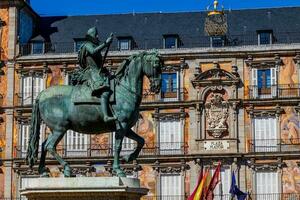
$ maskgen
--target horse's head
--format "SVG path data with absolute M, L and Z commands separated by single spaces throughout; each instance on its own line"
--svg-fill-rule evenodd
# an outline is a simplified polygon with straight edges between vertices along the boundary
M 149 78 L 150 82 L 150 91 L 152 92 L 159 93 L 161 88 L 161 83 L 162 61 L 157 51 L 154 51 L 156 52 L 145 53 L 143 61 L 143 73 Z

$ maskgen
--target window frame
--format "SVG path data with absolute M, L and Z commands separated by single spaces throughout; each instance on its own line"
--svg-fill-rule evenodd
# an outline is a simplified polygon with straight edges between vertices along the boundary
M 224 36 L 211 36 L 210 39 L 210 45 L 212 48 L 225 47 L 225 43 L 226 37 Z M 216 39 L 220 39 L 222 41 L 222 45 L 218 46 L 220 45 L 214 45 L 214 41 L 216 41 Z
M 162 200 L 167 199 L 182 200 L 184 196 L 184 193 L 183 188 L 185 188 L 184 177 L 179 173 L 161 173 L 159 177 L 159 193 L 161 197 Z M 163 182 L 164 182 L 163 179 L 167 177 L 177 177 L 179 182 L 178 183 L 178 189 L 174 188 L 173 191 L 169 192 L 168 189 L 173 188 L 173 187 L 168 188 L 167 191 L 168 192 L 163 192 L 163 188 L 165 191 L 167 187 L 162 187 L 165 186 Z M 170 184 L 169 186 L 174 186 L 175 184 L 174 182 L 176 179 L 171 180 L 173 179 L 169 180 Z M 167 194 L 169 193 L 173 195 L 171 195 Z M 167 193 L 165 196 L 164 193 Z M 166 179 L 165 181 L 167 182 Z M 178 193 L 180 194 L 177 194 Z
M 253 92 L 252 96 L 253 98 L 262 99 L 273 98 L 277 96 L 277 92 L 278 82 L 277 78 L 278 76 L 276 67 L 270 67 L 266 68 L 262 67 L 264 68 L 252 68 L 251 71 L 251 83 Z M 270 87 L 260 88 L 259 87 L 259 77 L 258 77 L 260 69 L 261 70 L 270 70 Z M 269 93 L 268 93 L 262 91 L 266 91 L 268 92 L 269 89 Z M 262 90 L 263 89 L 265 90 Z
M 180 87 L 179 72 L 177 71 L 174 71 L 170 72 L 163 72 L 162 75 L 162 85 L 161 89 L 160 94 L 161 99 L 165 101 L 174 101 L 179 100 L 179 85 Z M 168 86 L 166 86 L 166 91 L 163 91 L 164 74 L 165 75 L 169 75 L 169 78 L 167 82 L 169 81 L 172 74 L 175 74 L 176 84 L 176 86 L 174 83 L 167 83 L 169 84 L 167 85 L 172 84 L 172 86 L 171 91 L 168 91 Z M 170 79 L 173 81 L 173 78 Z M 175 87 L 173 86 L 175 85 Z
M 278 138 L 278 128 L 277 124 L 279 123 L 277 118 L 274 116 L 270 116 L 266 117 L 254 117 L 253 120 L 253 131 L 254 151 L 257 152 L 276 152 L 278 149 L 278 140 L 281 138 Z M 264 138 L 264 136 L 269 136 L 269 138 Z M 263 148 L 267 147 L 268 149 L 266 150 Z M 273 129 L 270 128 L 273 127 Z
M 176 119 L 172 120 L 163 120 L 159 121 L 159 136 L 158 134 L 159 140 L 159 153 L 162 155 L 179 155 L 184 153 L 184 149 L 182 149 L 182 147 L 184 143 L 184 138 L 183 133 L 184 135 L 183 119 L 174 120 Z M 178 124 L 173 124 L 176 123 Z M 177 128 L 178 130 L 175 129 Z M 179 135 L 174 135 L 177 134 Z
M 132 50 L 133 42 L 133 41 L 132 37 L 119 37 L 117 38 L 118 40 L 118 50 L 121 51 L 128 51 Z M 128 44 L 128 48 L 126 49 L 121 48 L 122 45 L 120 44 L 123 42 L 127 42 Z
M 258 170 L 260 171 L 256 171 L 253 178 L 254 178 L 255 182 L 255 194 L 257 195 L 257 199 L 261 199 L 259 197 L 259 195 L 263 195 L 267 193 L 268 194 L 274 194 L 279 195 L 277 194 L 281 193 L 281 184 L 280 173 L 276 171 L 272 170 Z M 268 180 L 271 180 L 267 178 L 263 181 L 262 187 L 263 186 L 267 186 L 266 188 L 262 189 L 260 188 L 259 190 L 258 178 L 258 174 L 261 174 L 259 173 L 263 173 L 265 174 L 269 173 L 273 173 L 276 178 L 277 184 L 273 184 L 276 185 L 278 185 L 277 186 L 274 193 L 268 193 L 270 188 L 271 184 L 267 184 Z M 274 180 L 272 180 L 271 183 L 274 183 Z M 260 193 L 261 189 L 264 192 Z
M 258 30 L 257 33 L 258 41 L 258 45 L 272 45 L 274 43 L 273 38 L 273 30 Z M 262 43 L 262 34 L 269 34 L 269 43 Z
M 31 54 L 35 55 L 44 54 L 45 52 L 45 42 L 43 41 L 32 41 L 31 44 Z M 33 48 L 35 47 L 33 46 L 37 44 L 41 44 L 42 45 L 41 52 L 37 53 L 34 52 L 36 48 Z
M 168 35 L 163 35 L 163 48 L 166 49 L 175 49 L 179 48 L 179 36 L 176 34 L 166 34 Z M 167 47 L 167 40 L 171 38 L 173 38 L 175 40 L 175 44 L 174 47 Z
M 22 85 L 20 93 L 21 93 L 21 105 L 32 105 L 40 92 L 45 89 L 45 80 L 43 76 L 38 76 L 26 75 L 28 76 L 23 76 L 21 79 Z M 35 84 L 38 83 L 40 84 Z

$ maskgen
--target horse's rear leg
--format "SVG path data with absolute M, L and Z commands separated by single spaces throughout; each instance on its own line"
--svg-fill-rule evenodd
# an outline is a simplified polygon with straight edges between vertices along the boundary
M 134 151 L 130 154 L 126 156 L 124 156 L 124 160 L 127 162 L 130 162 L 136 159 L 137 158 L 145 143 L 145 140 L 131 129 L 129 129 L 125 135 L 127 137 L 130 139 L 131 139 L 137 142 L 137 146 Z
M 60 155 L 56 152 L 56 147 L 59 142 L 60 142 L 63 137 L 65 133 L 66 132 L 58 131 L 53 131 L 51 135 L 48 138 L 46 143 L 46 147 L 47 151 L 49 151 L 56 159 L 64 168 L 64 176 L 66 177 L 70 177 L 71 175 L 71 169 L 68 163 L 64 161 Z
M 45 163 L 47 151 L 45 147 L 48 139 L 46 139 L 42 144 L 41 156 L 39 166 L 39 170 L 38 168 L 39 174 L 43 177 L 47 177 L 49 176 L 48 171 L 45 166 Z

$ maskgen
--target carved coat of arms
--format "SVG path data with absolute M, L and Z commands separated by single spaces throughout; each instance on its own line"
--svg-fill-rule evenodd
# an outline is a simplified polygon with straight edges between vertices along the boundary
M 221 94 L 215 93 L 214 93 L 209 100 L 205 105 L 206 116 L 207 124 L 208 125 L 207 130 L 209 134 L 216 138 L 220 138 L 225 131 L 227 131 L 228 127 L 227 122 L 228 114 L 228 110 L 229 106 L 228 102 L 224 101 Z

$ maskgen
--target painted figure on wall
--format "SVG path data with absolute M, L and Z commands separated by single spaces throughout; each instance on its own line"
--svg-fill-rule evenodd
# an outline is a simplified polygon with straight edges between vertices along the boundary
M 292 107 L 289 107 L 285 109 L 285 112 L 286 114 L 282 116 L 281 129 L 281 137 L 284 143 L 287 144 L 299 144 L 300 133 L 298 116 L 297 115 Z

